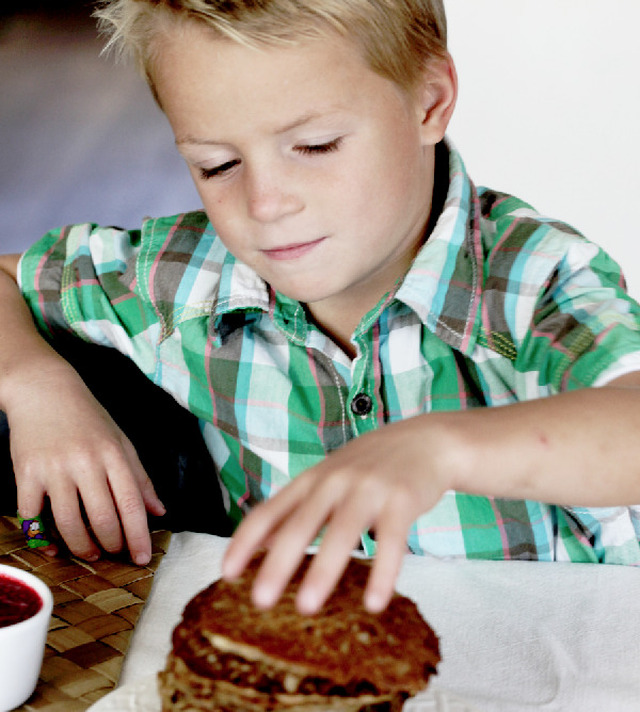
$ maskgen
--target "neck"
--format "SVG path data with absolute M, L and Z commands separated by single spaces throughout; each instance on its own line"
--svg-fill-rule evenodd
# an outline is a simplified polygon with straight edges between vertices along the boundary
M 357 354 L 351 340 L 354 332 L 366 314 L 373 309 L 388 292 L 394 289 L 396 280 L 404 275 L 410 265 L 414 255 L 407 255 L 407 259 L 403 260 L 397 275 L 393 280 L 371 279 L 361 285 L 352 287 L 347 296 L 343 294 L 314 303 L 306 305 L 308 313 L 317 327 L 331 338 L 351 359 Z
M 306 304 L 308 313 L 318 328 L 326 334 L 351 358 L 355 358 L 355 350 L 351 341 L 352 335 L 365 315 L 378 304 L 385 294 L 394 289 L 396 281 L 404 277 L 418 252 L 428 239 L 443 209 L 448 189 L 448 153 L 445 144 L 442 142 L 435 147 L 435 173 L 428 219 L 420 232 L 421 238 L 416 241 L 412 248 L 399 256 L 394 265 L 383 273 L 371 276 L 360 284 L 353 285 L 346 291 L 318 302 Z

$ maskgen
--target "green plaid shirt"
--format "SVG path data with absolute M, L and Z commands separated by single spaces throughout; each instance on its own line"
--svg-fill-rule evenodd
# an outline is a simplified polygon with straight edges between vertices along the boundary
M 23 256 L 20 270 L 21 288 L 42 330 L 68 330 L 90 341 L 115 347 L 133 359 L 145 374 L 201 419 L 203 434 L 227 493 L 230 513 L 237 518 L 257 502 L 271 496 L 298 474 L 353 438 L 391 422 L 423 413 L 498 406 L 607 382 L 618 375 L 640 368 L 640 308 L 625 292 L 620 270 L 611 259 L 568 226 L 543 217 L 517 198 L 473 186 L 456 151 L 449 146 L 450 177 L 446 204 L 433 231 L 400 285 L 363 318 L 352 339 L 358 355 L 352 360 L 306 318 L 303 306 L 273 290 L 225 249 L 202 211 L 146 221 L 140 232 L 82 224 L 50 232 Z M 407 539 L 412 552 L 472 558 L 562 560 L 640 564 L 640 508 L 562 508 L 532 501 L 512 501 L 447 492 L 435 508 L 417 519 Z M 350 407 L 364 393 L 370 400 L 371 410 Z M 376 544 L 363 535 L 364 548 L 372 554 Z

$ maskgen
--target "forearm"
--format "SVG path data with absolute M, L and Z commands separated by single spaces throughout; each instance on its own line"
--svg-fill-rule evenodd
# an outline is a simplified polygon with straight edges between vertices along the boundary
M 101 554 L 86 526 L 84 516 L 88 517 L 95 537 L 106 551 L 118 552 L 126 541 L 133 559 L 140 564 L 146 564 L 152 554 L 145 509 L 160 517 L 165 511 L 131 444 L 90 392 L 74 369 L 41 338 L 16 284 L 17 257 L 0 257 L 0 408 L 6 411 L 11 425 L 12 455 L 18 492 L 18 505 L 23 516 L 31 516 L 41 511 L 45 495 L 49 498 L 58 530 L 74 554 L 94 561 Z
M 301 612 L 311 614 L 319 610 L 337 580 L 362 530 L 375 530 L 377 546 L 376 557 L 363 602 L 372 611 L 382 610 L 389 601 L 406 546 L 407 530 L 418 517 L 436 505 L 446 490 L 511 499 L 526 499 L 568 506 L 616 506 L 640 502 L 640 374 L 632 374 L 605 388 L 588 389 L 502 407 L 421 415 L 389 425 L 356 439 L 296 478 L 293 482 L 249 514 L 236 531 L 225 558 L 223 575 L 232 579 L 239 575 L 252 552 L 268 543 L 269 553 L 253 587 L 253 602 L 262 607 L 269 607 L 278 599 L 288 578 L 294 573 L 307 544 L 323 528 L 323 543 L 295 599 Z
M 640 379 L 635 374 L 608 387 L 587 389 L 509 406 L 468 412 L 450 420 L 456 449 L 452 488 L 476 494 L 518 499 L 528 499 L 564 505 L 587 506 L 608 506 L 640 503 L 640 388 L 636 384 Z
M 17 255 L 0 256 L 0 410 L 8 410 L 12 401 L 22 398 L 24 386 L 31 384 L 34 380 L 45 381 L 51 378 L 73 377 L 75 373 L 71 368 L 40 335 L 36 328 L 30 312 L 19 291 L 16 281 Z

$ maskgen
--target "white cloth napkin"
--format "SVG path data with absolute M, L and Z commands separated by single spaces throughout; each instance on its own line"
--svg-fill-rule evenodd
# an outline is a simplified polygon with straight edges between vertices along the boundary
M 639 712 L 640 704 L 640 570 L 627 567 L 530 562 L 446 561 L 407 555 L 398 583 L 397 590 L 415 600 L 424 616 L 440 636 L 442 659 L 435 685 L 468 701 L 479 712 L 507 712 L 525 710 L 600 712 Z M 203 534 L 183 533 L 174 535 L 168 551 L 155 576 L 154 586 L 138 623 L 122 672 L 121 685 L 162 669 L 171 644 L 171 633 L 189 599 L 221 574 L 221 561 L 228 540 Z

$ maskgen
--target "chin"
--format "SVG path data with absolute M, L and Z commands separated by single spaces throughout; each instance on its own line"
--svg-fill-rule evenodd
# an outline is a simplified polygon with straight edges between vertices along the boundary
M 326 285 L 314 287 L 307 283 L 303 284 L 292 284 L 290 283 L 279 286 L 276 282 L 272 282 L 271 286 L 279 292 L 291 299 L 307 304 L 318 302 L 326 299 L 331 296 L 332 292 L 327 289 Z

